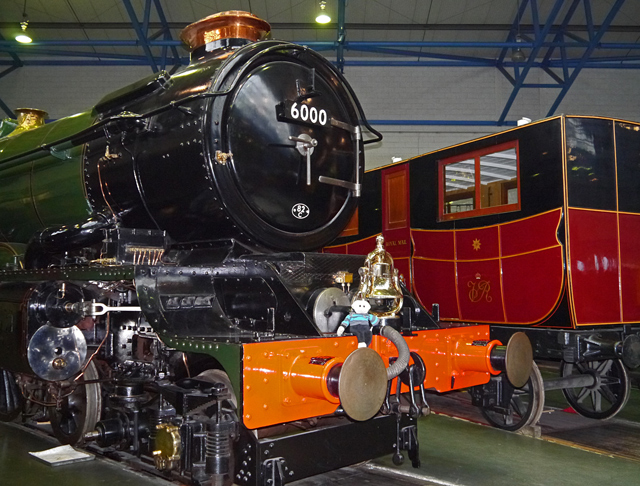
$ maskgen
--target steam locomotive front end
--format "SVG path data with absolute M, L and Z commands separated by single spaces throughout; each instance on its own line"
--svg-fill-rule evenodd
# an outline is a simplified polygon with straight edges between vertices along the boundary
M 358 102 L 342 75 L 326 60 L 309 49 L 285 42 L 268 40 L 269 24 L 248 13 L 232 11 L 210 17 L 187 27 L 182 35 L 192 51 L 192 64 L 171 77 L 165 71 L 104 96 L 91 110 L 0 139 L 0 230 L 8 249 L 0 248 L 0 261 L 11 263 L 29 241 L 37 241 L 41 255 L 34 254 L 31 266 L 46 266 L 73 247 L 96 245 L 101 241 L 78 237 L 72 227 L 96 220 L 103 221 L 95 236 L 108 226 L 164 231 L 172 241 L 184 243 L 234 240 L 261 251 L 306 251 L 319 248 L 338 236 L 357 207 L 364 164 L 360 123 L 363 118 Z
M 94 211 L 113 216 L 128 227 L 161 228 L 176 242 L 237 240 L 256 249 L 302 251 L 320 248 L 340 233 L 357 207 L 363 164 L 359 108 L 345 80 L 325 59 L 307 48 L 279 41 L 218 38 L 225 35 L 251 35 L 254 39 L 264 37 L 268 24 L 244 12 L 227 12 L 190 25 L 182 34 L 192 49 L 192 63 L 157 89 L 154 96 L 126 102 L 126 94 L 99 102 L 100 120 L 122 116 L 123 111 L 139 114 L 146 113 L 144 124 L 122 136 L 101 138 L 88 144 L 85 164 L 87 192 Z M 246 26 L 238 33 L 224 30 L 232 23 Z M 135 144 L 126 140 L 135 135 Z

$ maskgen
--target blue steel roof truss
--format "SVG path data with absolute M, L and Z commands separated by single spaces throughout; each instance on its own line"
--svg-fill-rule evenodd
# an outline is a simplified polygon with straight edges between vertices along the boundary
M 626 0 L 615 0 L 601 25 L 595 24 L 590 0 L 556 0 L 542 24 L 537 0 L 522 0 L 504 42 L 447 41 L 393 42 L 348 41 L 346 33 L 345 0 L 339 0 L 336 42 L 300 42 L 318 51 L 336 51 L 336 67 L 342 71 L 349 66 L 496 67 L 512 85 L 512 91 L 498 120 L 473 121 L 461 120 L 372 120 L 372 123 L 392 125 L 476 125 L 493 126 L 514 125 L 515 121 L 506 119 L 521 88 L 548 88 L 561 90 L 548 112 L 548 116 L 553 115 L 582 69 L 640 69 L 640 56 L 592 56 L 598 49 L 638 51 L 640 43 L 603 43 L 602 38 Z M 0 64 L 11 68 L 0 73 L 0 78 L 21 66 L 38 65 L 148 65 L 154 73 L 172 63 L 172 72 L 189 62 L 188 57 L 179 54 L 180 41 L 172 38 L 171 29 L 162 7 L 162 0 L 145 0 L 142 14 L 139 16 L 130 0 L 122 0 L 137 38 L 136 40 L 38 40 L 27 46 L 5 40 L 0 34 L 0 52 L 7 52 L 12 60 L 1 60 Z M 498 58 L 448 54 L 433 51 L 444 48 L 501 49 Z M 143 55 L 96 52 L 77 52 L 70 48 L 79 47 L 137 47 L 142 49 Z M 575 26 L 571 26 L 570 21 L 581 4 L 584 11 L 587 39 L 575 33 Z M 350 60 L 344 56 L 346 51 L 381 54 L 391 59 Z M 540 69 L 550 77 L 549 83 L 525 83 L 527 76 L 533 68 Z M 513 49 L 529 50 L 525 63 L 511 61 L 508 55 Z M 149 27 L 153 9 L 162 27 L 150 36 Z M 560 24 L 555 24 L 556 19 L 567 1 L 572 1 Z M 582 49 L 582 56 L 572 58 L 568 56 L 568 49 Z M 29 53 L 53 59 L 24 59 L 19 55 Z M 522 21 L 528 11 L 533 23 L 525 27 Z M 0 99 L 0 108 L 11 115 L 11 110 Z
M 157 64 L 150 49 L 148 35 L 148 29 L 152 0 L 145 0 L 142 26 L 140 23 L 130 0 L 122 0 L 128 14 L 141 46 L 150 65 L 153 72 L 158 72 Z
M 8 68 L 0 72 L 0 78 L 4 77 L 17 69 L 24 64 L 16 52 L 9 52 L 10 57 L 12 58 L 13 62 Z M 15 114 L 5 102 L 0 98 L 0 109 L 5 112 L 7 116 L 11 118 L 15 118 Z M 4 37 L 0 33 L 0 41 L 5 41 Z

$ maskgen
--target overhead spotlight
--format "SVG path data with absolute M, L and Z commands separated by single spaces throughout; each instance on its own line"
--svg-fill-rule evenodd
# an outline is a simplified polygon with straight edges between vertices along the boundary
M 514 49 L 513 49 L 511 57 L 512 62 L 517 63 L 525 62 L 527 58 L 520 48 L 519 47 Z M 519 32 L 516 36 L 516 42 L 519 43 L 523 42 L 523 40 Z
M 320 9 L 318 14 L 315 20 L 316 20 L 317 23 L 324 24 L 331 22 L 331 17 L 327 14 L 326 9 L 326 1 L 322 0 L 319 5 Z
M 27 44 L 32 42 L 32 38 L 28 35 L 26 33 L 26 26 L 27 22 L 21 22 L 22 29 L 21 33 L 15 36 L 15 40 L 20 43 Z
M 516 63 L 520 63 L 525 62 L 526 58 L 524 54 L 520 48 L 518 48 L 513 50 L 511 58 L 512 62 Z
M 26 33 L 29 21 L 26 12 L 26 0 L 25 0 L 24 5 L 23 12 L 22 21 L 20 22 L 21 32 L 15 36 L 15 40 L 20 43 L 27 44 L 32 42 L 32 38 Z

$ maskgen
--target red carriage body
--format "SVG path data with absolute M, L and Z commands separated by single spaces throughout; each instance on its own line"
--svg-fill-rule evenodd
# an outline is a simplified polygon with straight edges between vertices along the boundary
M 365 190 L 378 189 L 367 195 L 359 211 L 359 234 L 344 238 L 325 251 L 341 253 L 362 253 L 374 248 L 376 234 L 384 234 L 387 248 L 411 289 L 428 310 L 437 302 L 442 320 L 525 326 L 570 328 L 574 327 L 640 323 L 640 206 L 638 192 L 640 185 L 640 125 L 604 118 L 582 117 L 556 117 L 427 154 L 366 173 Z M 380 223 L 362 214 L 367 211 L 381 215 Z
M 324 251 L 338 253 L 364 253 L 374 248 L 376 235 L 382 234 L 407 286 L 425 307 L 452 325 L 481 322 L 491 326 L 491 338 L 505 342 L 514 332 L 524 331 L 533 343 L 535 358 L 561 360 L 561 378 L 556 384 L 545 383 L 544 389 L 562 388 L 570 404 L 582 415 L 606 419 L 619 411 L 627 400 L 630 386 L 626 368 L 640 365 L 640 124 L 601 117 L 556 116 L 369 171 L 365 174 L 363 198 L 350 230 Z M 585 376 L 598 377 L 590 381 Z

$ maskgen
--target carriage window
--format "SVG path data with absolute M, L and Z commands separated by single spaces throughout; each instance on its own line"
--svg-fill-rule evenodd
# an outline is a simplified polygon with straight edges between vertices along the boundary
M 442 184 L 441 195 L 441 219 L 446 220 L 517 210 L 519 206 L 518 149 L 517 140 L 453 158 L 445 159 L 440 162 L 440 169 Z
M 472 159 L 462 161 L 445 165 L 445 213 L 456 213 L 468 211 L 475 209 L 475 161 Z
M 517 204 L 517 156 L 515 147 L 507 150 L 482 156 L 480 158 L 481 203 L 481 208 L 487 208 L 505 205 L 516 202 Z

